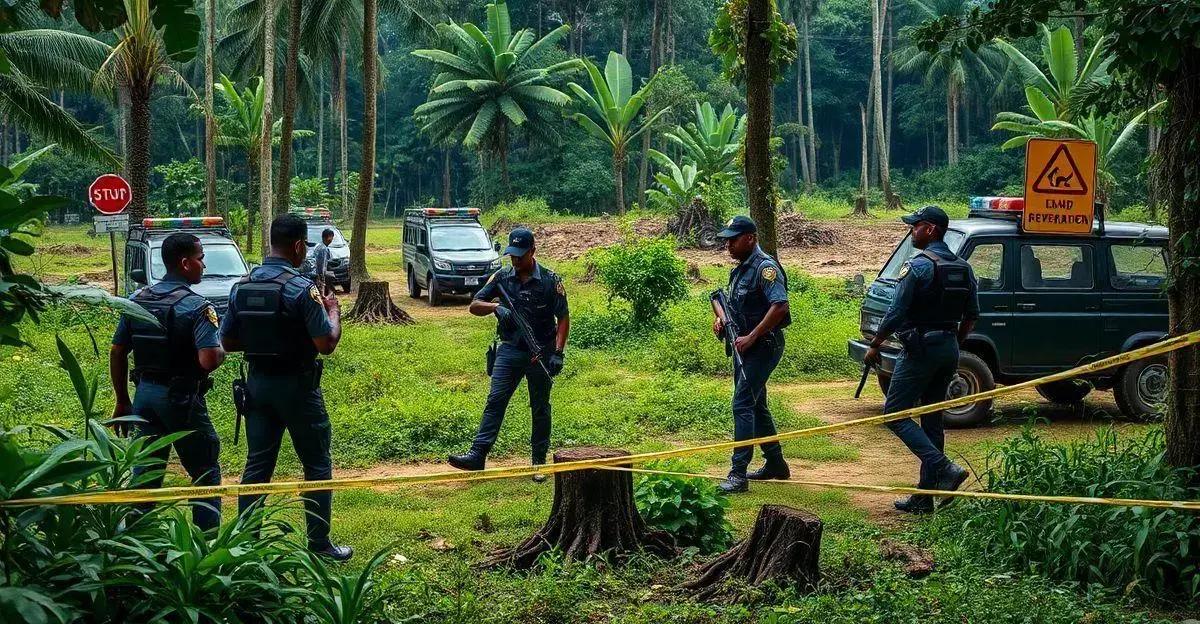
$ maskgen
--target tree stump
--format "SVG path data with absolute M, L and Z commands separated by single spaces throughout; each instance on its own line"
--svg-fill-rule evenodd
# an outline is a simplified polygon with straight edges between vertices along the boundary
M 406 312 L 394 304 L 390 296 L 388 281 L 364 281 L 359 286 L 359 291 L 353 308 L 346 316 L 347 320 L 358 322 L 402 324 L 414 324 L 415 320 Z
M 779 584 L 797 584 L 804 590 L 815 589 L 819 581 L 819 552 L 823 525 L 818 517 L 808 512 L 784 506 L 765 505 L 761 508 L 750 536 L 700 569 L 697 578 L 685 584 L 684 588 L 702 600 L 716 597 L 723 593 L 729 580 L 735 580 L 757 587 L 771 580 Z
M 597 469 L 555 473 L 553 502 L 549 518 L 545 525 L 515 548 L 497 553 L 482 563 L 484 567 L 506 566 L 517 569 L 529 569 L 535 565 L 541 554 L 557 549 L 566 560 L 581 561 L 600 554 L 620 555 L 643 550 L 666 556 L 677 554 L 673 538 L 667 532 L 648 530 L 637 509 L 633 497 L 632 474 L 628 472 Z M 554 456 L 555 463 L 624 456 L 630 455 L 626 450 L 592 447 L 559 450 Z

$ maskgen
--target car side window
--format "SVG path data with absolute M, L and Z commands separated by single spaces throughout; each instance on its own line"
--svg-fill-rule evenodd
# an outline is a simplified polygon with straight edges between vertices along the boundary
M 1113 289 L 1118 290 L 1151 291 L 1161 290 L 1166 280 L 1167 272 L 1164 247 L 1155 245 L 1113 244 L 1109 246 L 1110 266 L 1110 282 Z
M 975 246 L 969 253 L 967 259 L 973 270 L 978 282 L 978 291 L 982 292 L 1002 290 L 1004 286 L 1003 270 L 1004 262 L 1004 247 L 1003 243 L 982 243 Z
M 1092 248 L 1088 245 L 1038 245 L 1026 244 L 1021 246 L 1021 283 L 1023 288 L 1032 290 L 1047 289 L 1089 289 L 1094 286 Z

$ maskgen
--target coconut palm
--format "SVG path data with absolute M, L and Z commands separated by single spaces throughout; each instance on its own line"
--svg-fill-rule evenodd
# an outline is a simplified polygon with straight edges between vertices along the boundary
M 505 190 L 509 187 L 507 160 L 508 148 L 516 127 L 537 135 L 557 121 L 559 111 L 571 98 L 551 84 L 555 77 L 577 70 L 582 64 L 574 59 L 542 66 L 544 59 L 570 29 L 565 23 L 538 40 L 531 29 L 512 31 L 507 4 L 501 1 L 487 6 L 487 33 L 470 23 L 460 25 L 452 21 L 438 26 L 437 31 L 454 50 L 424 49 L 413 51 L 414 55 L 432 62 L 438 72 L 427 102 L 415 108 L 414 116 L 436 143 L 460 137 L 464 147 L 486 151 L 499 161 Z
M 700 180 L 705 182 L 724 177 L 738 175 L 736 160 L 745 132 L 746 117 L 735 112 L 732 106 L 727 104 L 719 117 L 711 103 L 695 104 L 695 121 L 683 126 L 678 126 L 672 131 L 665 133 L 667 138 L 682 148 L 685 157 L 695 163 Z
M 583 113 L 576 113 L 571 117 L 590 134 L 608 144 L 612 152 L 612 161 L 615 184 L 615 206 L 618 214 L 625 214 L 624 183 L 628 147 L 631 141 L 653 126 L 656 121 L 669 111 L 669 107 L 659 110 L 647 119 L 638 120 L 647 93 L 654 82 L 653 77 L 636 92 L 632 93 L 632 72 L 627 59 L 619 53 L 609 52 L 604 74 L 588 59 L 583 62 L 591 81 L 594 96 L 574 81 L 568 85 L 578 98 L 588 104 L 597 119 Z

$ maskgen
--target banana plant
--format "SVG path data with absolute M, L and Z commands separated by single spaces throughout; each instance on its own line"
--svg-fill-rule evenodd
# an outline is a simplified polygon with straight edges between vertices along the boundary
M 647 191 L 647 201 L 654 209 L 674 211 L 687 204 L 700 192 L 701 182 L 696 164 L 686 163 L 681 167 L 666 155 L 656 150 L 650 150 L 649 155 L 662 170 L 655 173 L 654 178 L 658 187 Z
M 609 52 L 603 76 L 591 61 L 583 60 L 590 79 L 593 93 L 589 92 L 574 81 L 567 86 L 592 109 L 595 118 L 584 113 L 576 113 L 571 117 L 591 135 L 608 144 L 612 152 L 612 162 L 615 185 L 615 207 L 618 214 L 625 213 L 624 182 L 628 147 L 631 142 L 652 127 L 656 121 L 669 111 L 670 106 L 660 110 L 647 119 L 637 120 L 645 103 L 646 95 L 656 79 L 651 77 L 636 93 L 632 92 L 632 71 L 626 58 L 619 53 Z
M 737 175 L 736 158 L 745 134 L 746 115 L 736 115 L 732 106 L 727 104 L 718 118 L 712 103 L 695 104 L 695 121 L 684 126 L 678 126 L 672 131 L 664 134 L 667 138 L 682 148 L 685 156 L 695 164 L 701 182 L 713 181 L 719 178 Z

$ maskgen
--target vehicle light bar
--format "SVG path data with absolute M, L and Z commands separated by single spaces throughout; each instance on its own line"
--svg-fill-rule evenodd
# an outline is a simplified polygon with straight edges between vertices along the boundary
M 142 227 L 148 229 L 170 229 L 224 227 L 225 223 L 223 217 L 184 217 L 182 218 L 146 218 L 142 220 Z
M 329 209 L 322 207 L 305 207 L 303 208 L 293 208 L 289 209 L 289 213 L 304 218 L 318 218 L 326 220 L 331 220 L 331 213 Z
M 982 196 L 982 197 L 970 197 L 970 209 L 973 211 L 979 211 L 990 210 L 1008 212 L 1019 212 L 1023 211 L 1025 202 L 1023 197 L 1002 197 Z
M 477 208 L 424 208 L 422 213 L 426 216 L 469 216 L 476 217 L 480 215 L 480 210 Z

